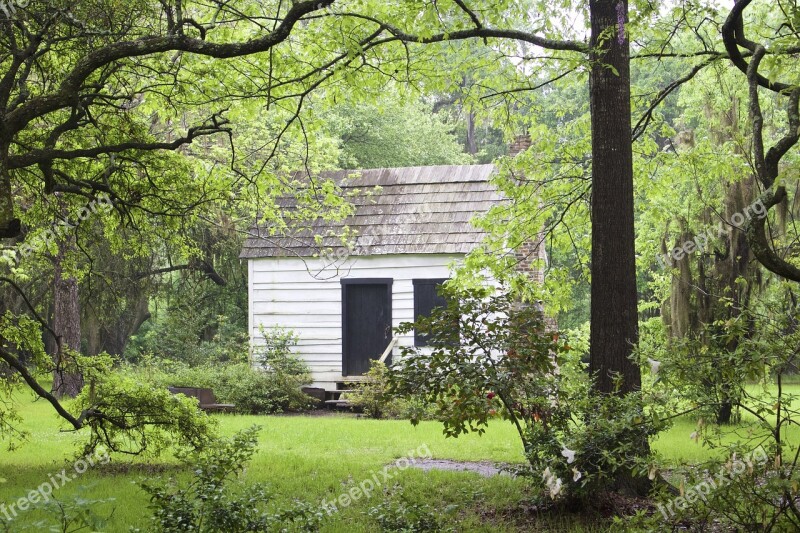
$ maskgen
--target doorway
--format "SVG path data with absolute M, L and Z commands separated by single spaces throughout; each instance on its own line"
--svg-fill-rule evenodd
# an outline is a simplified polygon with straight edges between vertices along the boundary
M 344 376 L 352 376 L 363 375 L 370 369 L 370 359 L 379 359 L 392 338 L 391 323 L 392 279 L 348 279 L 342 281 L 342 317 L 343 351 L 342 370 Z

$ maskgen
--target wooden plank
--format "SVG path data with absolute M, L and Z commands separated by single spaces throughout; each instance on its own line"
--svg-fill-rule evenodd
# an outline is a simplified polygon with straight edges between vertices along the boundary
M 394 336 L 383 353 L 379 359 L 379 363 L 385 363 L 386 360 L 391 353 L 393 348 L 397 344 L 398 340 L 398 336 Z

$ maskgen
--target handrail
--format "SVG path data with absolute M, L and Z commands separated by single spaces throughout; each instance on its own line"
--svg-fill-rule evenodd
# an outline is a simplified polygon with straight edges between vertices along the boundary
M 394 336 L 391 340 L 389 344 L 381 356 L 379 360 L 380 363 L 385 363 L 385 362 L 398 340 L 398 336 Z

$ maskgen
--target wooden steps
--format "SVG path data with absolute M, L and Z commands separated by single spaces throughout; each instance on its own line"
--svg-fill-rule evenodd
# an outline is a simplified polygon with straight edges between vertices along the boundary
M 359 389 L 347 388 L 352 383 L 348 378 L 348 382 L 339 382 L 335 385 L 338 387 L 334 390 L 326 390 L 324 404 L 329 407 L 336 408 L 348 408 L 352 405 L 350 399 L 346 398 L 342 398 L 342 395 L 348 394 L 351 395 L 360 393 Z

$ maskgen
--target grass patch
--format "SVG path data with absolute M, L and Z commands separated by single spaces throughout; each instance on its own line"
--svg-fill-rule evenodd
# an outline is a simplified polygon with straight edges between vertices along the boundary
M 255 424 L 261 426 L 258 449 L 244 476 L 245 483 L 262 482 L 272 489 L 276 507 L 297 498 L 316 504 L 337 498 L 351 487 L 379 472 L 389 463 L 424 445 L 434 458 L 458 460 L 485 460 L 499 462 L 523 462 L 524 458 L 512 426 L 498 423 L 484 436 L 469 435 L 456 439 L 444 439 L 439 422 L 423 422 L 415 428 L 406 421 L 381 421 L 358 419 L 350 415 L 312 416 L 252 416 L 218 415 L 221 433 L 228 435 Z M 519 502 L 531 497 L 532 489 L 527 481 L 504 476 L 484 478 L 476 474 L 455 472 L 426 472 L 409 469 L 396 472 L 383 489 L 400 490 L 412 501 L 424 502 L 436 509 L 451 505 L 460 506 L 455 518 L 461 531 L 515 531 L 514 519 L 505 517 L 501 510 L 519 507 Z M 30 439 L 14 452 L 4 451 L 0 474 L 0 504 L 10 504 L 64 469 L 70 474 L 81 435 L 60 430 L 65 428 L 47 403 L 30 401 L 26 395 L 17 395 L 19 411 L 24 421 L 20 428 L 30 433 Z M 111 463 L 92 468 L 54 493 L 59 500 L 68 501 L 76 497 L 95 499 L 115 498 L 114 502 L 98 506 L 96 512 L 101 515 L 114 512 L 108 531 L 122 531 L 131 526 L 147 530 L 150 525 L 147 496 L 139 487 L 140 483 L 158 476 L 186 477 L 191 474 L 180 469 L 174 458 L 166 456 L 156 459 L 115 457 Z M 380 493 L 342 509 L 326 521 L 323 531 L 376 531 L 376 525 L 367 515 L 368 509 L 382 501 Z M 20 514 L 15 526 L 31 525 L 45 516 L 41 511 L 29 510 Z M 497 516 L 486 522 L 486 516 Z
M 414 428 L 406 421 L 380 421 L 355 418 L 349 415 L 313 416 L 253 416 L 219 415 L 220 432 L 227 435 L 256 424 L 264 427 L 259 433 L 259 447 L 243 478 L 247 483 L 262 482 L 272 489 L 277 507 L 298 498 L 313 503 L 332 500 L 393 462 L 424 445 L 434 458 L 464 461 L 525 462 L 514 427 L 507 423 L 494 422 L 484 436 L 468 435 L 453 439 L 443 438 L 441 423 L 423 422 Z M 526 508 L 536 489 L 528 481 L 504 476 L 484 478 L 474 473 L 408 470 L 398 471 L 382 489 L 402 492 L 407 499 L 439 509 L 455 506 L 454 525 L 459 531 L 511 531 L 530 530 L 532 518 L 519 510 Z M 68 431 L 45 401 L 31 401 L 29 395 L 19 393 L 16 398 L 23 422 L 20 428 L 30 433 L 30 439 L 14 452 L 3 451 L 0 467 L 0 504 L 9 505 L 65 468 L 70 472 L 81 435 Z M 54 493 L 59 500 L 68 501 L 77 496 L 92 499 L 116 498 L 114 502 L 98 506 L 98 514 L 114 512 L 108 531 L 121 531 L 133 526 L 147 530 L 150 524 L 147 497 L 138 485 L 157 476 L 190 476 L 169 456 L 156 459 L 115 457 L 110 464 L 94 467 Z M 689 437 L 696 428 L 696 421 L 686 417 L 653 441 L 653 447 L 668 463 L 699 462 L 709 458 L 709 449 Z M 368 499 L 361 499 L 326 520 L 323 531 L 336 532 L 377 531 L 377 525 L 366 512 L 384 499 L 379 493 Z M 603 522 L 571 515 L 538 518 L 535 529 L 545 531 L 603 531 Z M 33 523 L 44 516 L 39 510 L 21 512 L 17 525 Z M 793 427 L 788 439 L 800 440 L 800 431 Z M 791 385 L 792 393 L 800 393 L 800 385 Z

